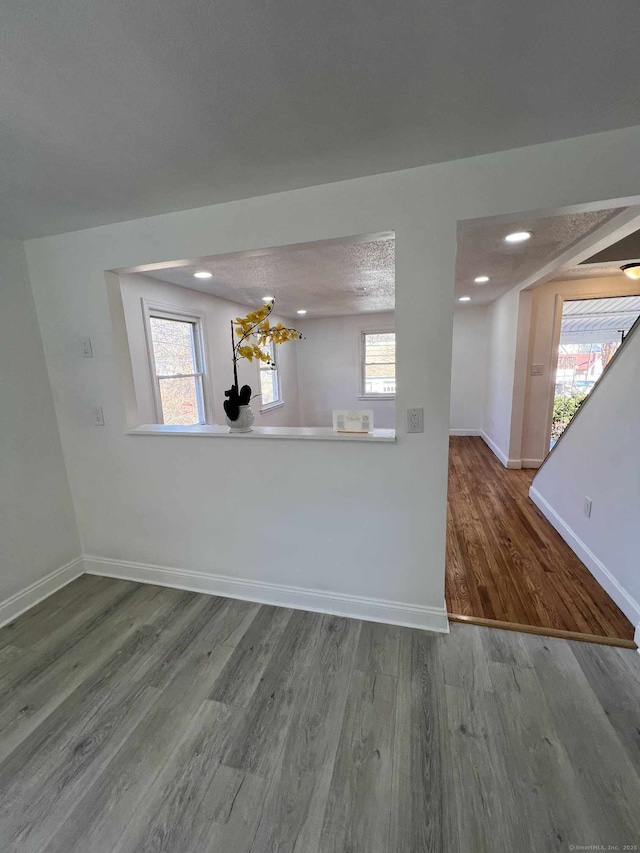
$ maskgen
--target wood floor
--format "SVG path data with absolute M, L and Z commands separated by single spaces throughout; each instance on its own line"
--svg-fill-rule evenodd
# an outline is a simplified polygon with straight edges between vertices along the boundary
M 625 641 L 633 646 L 633 626 L 529 498 L 528 491 L 534 470 L 506 470 L 480 437 L 451 437 L 450 442 L 446 579 L 446 600 L 448 613 L 466 617 L 476 617 L 544 629 L 557 630 Z
M 84 576 L 0 631 L 0 850 L 4 853 L 270 853 L 479 853 L 568 851 L 572 845 L 634 845 L 640 841 L 640 657 L 632 651 L 457 624 L 447 636 L 95 577 Z

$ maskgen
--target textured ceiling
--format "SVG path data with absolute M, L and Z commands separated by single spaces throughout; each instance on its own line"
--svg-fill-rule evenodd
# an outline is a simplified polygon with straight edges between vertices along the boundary
M 262 305 L 262 296 L 276 296 L 277 314 L 294 318 L 298 309 L 307 310 L 307 318 L 356 314 L 366 312 L 393 311 L 395 306 L 395 239 L 390 235 L 376 239 L 328 241 L 256 251 L 216 256 L 178 267 L 172 266 L 143 273 L 153 278 L 205 292 L 250 306 Z M 214 276 L 207 280 L 196 279 L 193 274 L 198 271 L 210 271 Z
M 620 263 L 612 262 L 592 264 L 581 264 L 562 271 L 559 275 L 554 278 L 558 281 L 577 280 L 596 278 L 618 277 L 624 278 L 623 274 L 620 269 Z
M 295 2 L 240 0 L 138 0 L 129 3 L 104 0 L 0 0 L 0 233 L 25 237 L 72 230 L 174 210 L 474 155 L 637 124 L 640 69 L 637 56 L 640 4 L 636 0 L 516 3 L 511 0 L 453 3 L 449 0 L 408 0 L 402 4 L 350 0 L 299 0 Z
M 556 280 L 570 280 L 616 276 L 622 276 L 621 265 L 627 263 L 636 261 L 640 262 L 640 231 L 636 231 L 624 238 L 612 244 L 605 249 L 585 260 L 581 264 L 565 270 L 558 276 Z
M 172 263 L 163 268 L 137 270 L 150 277 L 209 293 L 248 305 L 259 305 L 263 296 L 276 295 L 279 314 L 294 318 L 298 309 L 306 309 L 309 317 L 346 315 L 395 309 L 395 240 L 389 235 L 378 235 L 377 239 L 361 238 L 320 242 L 217 256 L 192 262 Z M 488 304 L 518 284 L 619 213 L 620 208 L 597 211 L 538 217 L 527 215 L 506 219 L 476 220 L 459 224 L 458 229 L 455 296 L 471 296 L 470 306 Z M 504 241 L 505 234 L 521 230 L 532 231 L 532 237 L 526 243 L 511 245 Z M 213 273 L 210 280 L 196 279 L 193 274 L 199 270 Z M 487 284 L 475 285 L 474 277 L 485 274 L 491 278 Z M 577 268 L 583 278 L 587 266 Z
M 459 224 L 458 232 L 456 271 L 456 297 L 467 295 L 472 298 L 470 305 L 481 305 L 491 302 L 524 280 L 614 216 L 622 209 L 610 209 L 590 212 L 561 214 L 553 216 L 539 217 L 524 215 L 507 220 L 476 220 Z M 531 231 L 532 238 L 524 243 L 510 245 L 504 241 L 505 235 L 517 231 Z M 482 285 L 474 285 L 474 278 L 481 275 L 490 276 L 490 281 Z

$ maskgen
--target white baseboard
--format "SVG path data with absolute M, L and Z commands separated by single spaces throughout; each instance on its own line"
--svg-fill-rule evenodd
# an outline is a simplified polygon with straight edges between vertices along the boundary
M 484 431 L 481 431 L 480 434 L 483 440 L 505 467 L 511 469 L 518 469 L 522 468 L 522 460 L 518 459 L 509 459 L 506 455 Z
M 634 637 L 634 641 L 637 647 L 637 651 L 640 655 L 640 623 L 638 623 L 635 628 Z
M 482 429 L 462 428 L 453 428 L 449 430 L 449 436 L 480 436 L 482 433 Z
M 84 573 L 83 560 L 79 557 L 69 563 L 55 570 L 26 588 L 0 603 L 0 627 L 12 622 L 19 616 Z
M 187 570 L 92 556 L 84 556 L 85 573 L 118 578 L 273 605 L 324 613 L 369 621 L 380 622 L 448 634 L 449 626 L 445 605 L 440 608 L 315 590 Z
M 524 468 L 536 469 L 542 466 L 542 462 L 545 460 L 539 459 L 529 459 L 523 458 L 521 461 L 521 467 Z
M 535 487 L 531 486 L 529 492 L 531 499 L 589 570 L 599 583 L 627 617 L 633 625 L 638 625 L 640 621 L 640 605 L 619 583 L 606 567 L 590 550 L 566 523 L 562 519 Z

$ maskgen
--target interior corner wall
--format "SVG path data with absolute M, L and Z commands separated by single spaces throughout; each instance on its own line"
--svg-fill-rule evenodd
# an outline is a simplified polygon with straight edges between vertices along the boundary
M 600 278 L 548 282 L 532 290 L 532 306 L 530 330 L 531 339 L 528 359 L 529 367 L 533 364 L 542 365 L 543 373 L 532 377 L 527 370 L 523 425 L 522 448 L 523 464 L 527 467 L 539 467 L 548 453 L 554 391 L 553 373 L 557 364 L 556 336 L 559 328 L 563 300 L 636 295 L 640 293 L 640 283 L 631 281 L 622 274 Z
M 398 602 L 403 621 L 446 630 L 444 598 L 447 474 L 456 237 L 458 220 L 627 199 L 639 188 L 640 127 L 276 194 L 33 240 L 25 245 L 79 526 L 87 555 L 99 558 L 102 570 L 139 572 L 148 567 L 182 568 L 213 579 L 233 579 L 271 590 L 312 591 L 324 609 L 351 608 L 351 615 L 365 615 L 366 608 Z M 158 262 L 390 231 L 396 232 L 397 442 L 386 443 L 128 435 L 104 271 Z M 507 442 L 501 422 L 502 391 L 489 388 L 485 426 Z M 408 407 L 424 407 L 424 433 L 407 435 L 405 414 Z M 79 359 L 74 341 L 87 334 L 94 342 L 94 359 Z M 497 316 L 491 322 L 511 340 L 516 328 Z M 94 427 L 91 413 L 97 404 L 104 408 L 105 427 Z M 495 360 L 505 342 L 498 340 L 489 356 Z
M 638 446 L 640 431 L 640 394 L 637 376 L 640 359 L 640 328 L 636 328 L 589 397 L 583 408 L 534 479 L 530 494 L 532 498 L 635 626 L 640 625 L 640 539 L 638 535 L 638 521 L 640 517 L 640 456 Z M 592 500 L 591 516 L 587 517 L 583 510 L 585 496 Z
M 493 451 L 503 464 L 508 467 L 520 467 L 520 459 L 511 456 L 512 421 L 514 402 L 514 384 L 516 376 L 516 364 L 519 348 L 523 345 L 519 340 L 519 316 L 521 292 L 516 287 L 489 305 L 488 332 L 488 343 L 483 426 L 483 436 Z
M 141 299 L 144 299 L 203 313 L 205 317 L 205 333 L 209 371 L 209 393 L 211 397 L 214 423 L 225 424 L 224 404 L 224 392 L 233 382 L 230 349 L 230 320 L 247 313 L 249 307 L 199 291 L 137 274 L 120 274 L 120 288 L 127 332 L 138 412 L 137 417 L 138 424 L 154 423 L 156 420 Z M 255 399 L 252 404 L 256 426 L 300 426 L 298 392 L 297 350 L 300 342 L 292 342 L 278 346 L 278 359 L 283 405 L 272 409 L 261 410 L 259 394 L 258 363 L 240 359 L 238 371 L 240 385 L 247 384 L 252 388 Z M 285 319 L 273 314 L 273 323 Z
M 450 435 L 480 435 L 482 431 L 486 384 L 487 361 L 489 344 L 488 323 L 490 310 L 489 306 L 474 307 L 465 305 L 454 309 L 451 376 Z
M 3 609 L 3 604 L 79 557 L 81 551 L 54 407 L 22 243 L 0 236 L 0 623 L 13 614 Z M 23 608 L 16 600 L 16 611 Z M 35 603 L 33 597 L 24 603 Z
M 528 289 L 520 289 L 519 295 L 514 364 L 513 392 L 509 444 L 509 459 L 507 466 L 516 468 L 524 467 L 522 448 L 526 384 L 529 371 L 529 360 L 531 317 L 532 291 Z
M 416 187 L 413 173 L 398 173 L 278 194 L 29 241 L 27 252 L 79 522 L 88 563 L 104 573 L 170 577 L 177 584 L 208 579 L 209 588 L 230 589 L 288 604 L 314 601 L 316 607 L 361 617 L 382 612 L 384 618 L 447 631 L 444 597 L 444 569 L 450 373 L 447 355 L 451 348 L 456 222 L 440 203 L 432 206 L 428 186 Z M 410 435 L 400 428 L 397 443 L 227 437 L 146 436 L 129 434 L 105 272 L 171 260 L 385 232 L 392 227 L 401 238 L 396 260 L 396 318 L 398 372 L 403 379 L 395 401 L 399 408 L 424 407 L 424 434 Z M 93 341 L 94 359 L 81 359 L 72 342 L 87 334 Z M 428 181 L 440 199 L 446 198 L 450 181 L 436 171 Z M 94 407 L 103 407 L 105 426 L 93 426 Z
M 334 409 L 371 409 L 374 413 L 374 428 L 395 428 L 395 400 L 358 400 L 360 376 L 360 340 L 363 331 L 394 330 L 394 312 L 378 312 L 364 314 L 312 319 L 307 319 L 296 324 L 306 338 L 298 346 L 298 380 L 300 407 L 300 425 L 306 427 L 332 426 L 332 413 Z

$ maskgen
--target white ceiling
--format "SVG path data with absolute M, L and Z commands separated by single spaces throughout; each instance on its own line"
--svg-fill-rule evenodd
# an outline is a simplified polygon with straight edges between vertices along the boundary
M 620 277 L 624 275 L 621 271 L 621 265 L 632 262 L 640 262 L 640 231 L 637 231 L 616 242 L 584 261 L 580 264 L 565 270 L 558 276 L 556 280 L 569 280 L 605 277 Z
M 458 224 L 456 272 L 456 297 L 471 296 L 471 302 L 467 305 L 481 305 L 488 304 L 532 275 L 573 245 L 623 210 L 619 208 L 597 211 L 540 216 L 535 214 L 499 219 L 475 220 Z M 527 242 L 518 244 L 507 244 L 504 239 L 506 235 L 517 231 L 530 231 L 533 235 Z M 474 278 L 485 274 L 491 279 L 487 284 L 475 285 Z
M 637 55 L 640 5 L 637 0 L 516 3 L 511 0 L 457 3 L 446 0 L 409 0 L 402 4 L 353 0 L 327 0 L 211 2 L 207 0 L 137 0 L 129 3 L 100 0 L 0 0 L 0 233 L 24 237 L 61 232 L 168 211 L 473 155 L 637 124 L 640 71 Z
M 623 279 L 624 276 L 620 269 L 620 263 L 612 262 L 589 264 L 581 264 L 562 271 L 554 280 L 561 281 L 616 277 Z
M 299 309 L 307 310 L 306 319 L 323 316 L 333 316 L 395 310 L 395 239 L 391 233 L 375 237 L 355 237 L 348 240 L 324 241 L 270 249 L 214 256 L 206 259 L 137 271 L 156 279 L 208 293 L 249 306 L 260 306 L 264 296 L 276 296 L 277 314 L 295 318 Z M 196 279 L 193 274 L 198 271 L 212 272 L 212 279 Z
M 395 240 L 392 234 L 385 234 L 264 249 L 141 268 L 136 271 L 154 278 L 205 292 L 250 306 L 260 305 L 263 296 L 275 295 L 279 313 L 286 317 L 295 317 L 297 309 L 306 309 L 308 318 L 395 310 Z M 461 308 L 488 304 L 532 275 L 621 212 L 620 208 L 595 211 L 562 213 L 544 216 L 534 214 L 463 222 L 458 225 L 455 297 L 471 296 L 471 303 L 457 304 Z M 532 237 L 527 242 L 512 245 L 505 242 L 505 235 L 515 231 L 531 231 Z M 212 279 L 203 280 L 193 277 L 196 271 L 211 271 Z M 487 284 L 474 284 L 474 277 L 485 274 L 491 278 Z M 580 265 L 576 277 L 587 277 L 588 266 Z M 568 270 L 561 277 L 571 277 L 573 270 Z M 619 264 L 613 268 L 619 274 Z

